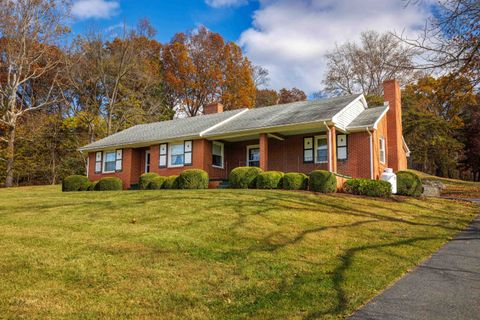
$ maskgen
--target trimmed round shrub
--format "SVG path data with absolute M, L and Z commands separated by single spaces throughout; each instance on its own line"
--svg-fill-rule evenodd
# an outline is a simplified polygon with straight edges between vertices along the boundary
M 101 179 L 96 183 L 95 187 L 95 191 L 112 191 L 123 190 L 123 184 L 121 179 L 114 177 L 107 177 Z
M 179 176 L 174 175 L 166 177 L 162 187 L 164 189 L 178 189 L 178 177 Z
M 300 173 L 293 172 L 289 173 L 286 173 L 283 178 L 283 189 L 288 190 L 306 190 L 308 186 L 308 177 L 306 174 Z
M 189 169 L 180 173 L 178 180 L 178 187 L 181 189 L 207 189 L 209 182 L 209 177 L 207 172 L 203 170 L 199 169 Z
M 242 189 L 255 188 L 257 176 L 263 171 L 257 167 L 237 167 L 230 172 L 228 180 L 231 188 Z
M 148 189 L 148 187 L 150 183 L 154 179 L 159 176 L 157 173 L 145 173 L 141 175 L 139 179 L 139 189 L 144 190 Z
M 328 171 L 322 170 L 314 170 L 309 175 L 309 187 L 310 191 L 325 193 L 331 193 L 336 192 L 337 188 L 337 182 L 336 178 L 334 174 Z
M 152 190 L 161 190 L 166 180 L 166 177 L 162 176 L 156 176 L 158 177 L 154 177 L 149 183 L 147 187 L 147 189 Z
M 422 195 L 423 191 L 423 185 L 421 180 L 419 176 L 412 172 L 408 171 L 399 171 L 397 174 L 397 194 L 400 195 L 411 196 L 418 197 Z
M 366 179 L 350 179 L 345 182 L 344 187 L 345 192 L 356 195 L 361 195 L 375 197 L 387 197 L 391 196 L 392 192 L 390 183 L 386 181 Z
M 259 189 L 278 189 L 282 187 L 282 181 L 284 174 L 283 172 L 277 171 L 267 171 L 259 174 L 256 179 L 256 187 Z
M 79 175 L 70 175 L 72 176 L 65 177 L 62 182 L 62 191 L 65 192 L 81 191 L 85 191 L 89 188 L 90 183 L 89 179 L 85 176 Z
M 96 183 L 97 185 L 98 181 L 94 181 L 90 183 L 88 187 L 87 191 L 94 191 L 95 189 Z

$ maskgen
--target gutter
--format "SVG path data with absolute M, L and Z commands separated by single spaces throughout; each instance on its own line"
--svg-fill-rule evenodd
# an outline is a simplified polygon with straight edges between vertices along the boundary
M 372 133 L 367 126 L 366 131 L 367 131 L 369 135 L 370 155 L 370 171 L 371 179 L 374 179 L 374 168 L 373 157 L 374 159 L 373 150 L 373 137 Z
M 332 172 L 332 159 L 333 161 L 331 154 L 332 139 L 331 138 L 331 130 L 328 126 L 326 121 L 324 121 L 324 124 L 327 129 L 328 133 L 328 166 L 329 172 Z

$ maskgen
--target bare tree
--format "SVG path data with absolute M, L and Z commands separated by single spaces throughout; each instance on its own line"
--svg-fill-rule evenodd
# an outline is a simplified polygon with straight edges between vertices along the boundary
M 6 162 L 6 178 L 5 185 L 9 187 L 13 186 L 16 133 L 16 129 L 19 121 L 25 114 L 52 104 L 56 102 L 52 94 L 58 83 L 59 66 L 62 61 L 54 54 L 56 46 L 68 30 L 63 23 L 68 14 L 68 2 L 59 0 L 2 0 L 0 6 L 0 124 L 4 129 L 4 135 L 0 138 L 2 143 L 7 143 Z M 41 81 L 48 89 L 43 96 L 35 96 L 35 86 L 31 83 Z
M 261 87 L 265 87 L 269 85 L 270 80 L 269 77 L 269 70 L 261 66 L 256 65 L 252 65 L 252 73 L 254 84 L 257 89 Z
M 380 34 L 374 31 L 362 32 L 360 39 L 360 45 L 353 42 L 348 42 L 337 47 L 326 55 L 327 61 L 327 70 L 324 82 L 326 93 L 345 94 L 351 94 L 361 92 L 367 95 L 382 95 L 382 84 L 384 80 L 395 78 L 400 79 L 401 82 L 408 83 L 414 75 L 412 69 L 413 65 L 412 60 L 415 54 L 414 50 L 403 45 L 401 41 L 394 36 L 388 33 Z
M 476 0 L 440 0 L 435 5 L 435 10 L 436 14 L 426 21 L 423 31 L 417 38 L 410 38 L 400 34 L 394 35 L 399 39 L 421 53 L 415 67 L 418 69 L 434 69 L 467 77 L 471 79 L 476 86 L 480 81 L 480 1 Z M 424 1 L 420 0 L 405 0 L 407 5 L 422 5 Z

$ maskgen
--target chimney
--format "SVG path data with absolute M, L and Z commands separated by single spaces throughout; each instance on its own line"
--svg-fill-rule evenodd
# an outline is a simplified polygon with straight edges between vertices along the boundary
M 210 104 L 204 107 L 203 112 L 203 114 L 208 115 L 206 114 L 222 113 L 224 110 L 224 106 L 220 103 L 212 103 L 214 104 Z
M 400 86 L 397 80 L 387 80 L 383 82 L 384 94 L 384 99 L 389 105 L 389 110 L 387 113 L 387 157 L 388 161 L 387 163 L 388 167 L 392 168 L 395 172 L 407 169 L 407 162 L 406 153 L 404 147 L 403 136 L 402 121 L 401 98 L 401 93 Z

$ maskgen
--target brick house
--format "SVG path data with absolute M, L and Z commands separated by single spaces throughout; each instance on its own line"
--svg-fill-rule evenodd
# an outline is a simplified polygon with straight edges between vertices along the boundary
M 227 178 L 230 171 L 238 166 L 258 166 L 264 170 L 276 170 L 286 172 L 309 172 L 318 168 L 347 176 L 377 179 L 385 168 L 389 167 L 396 171 L 405 169 L 409 152 L 402 135 L 400 87 L 396 79 L 384 82 L 385 105 L 369 107 L 362 94 L 339 97 L 315 101 L 307 101 L 254 109 L 241 109 L 223 112 L 222 104 L 214 104 L 206 107 L 202 116 L 140 125 L 132 127 L 80 148 L 80 151 L 88 153 L 88 178 L 94 181 L 107 176 L 116 176 L 122 180 L 126 189 L 138 183 L 140 175 L 146 172 L 155 172 L 161 175 L 176 175 L 187 168 L 198 168 L 207 171 L 213 184 Z

